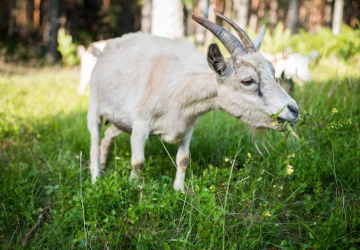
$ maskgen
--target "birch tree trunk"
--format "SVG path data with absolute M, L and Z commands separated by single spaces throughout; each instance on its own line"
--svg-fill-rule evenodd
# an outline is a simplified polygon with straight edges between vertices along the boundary
M 334 35 L 338 35 L 340 33 L 340 29 L 342 21 L 343 15 L 344 4 L 344 0 L 335 0 L 334 10 L 333 17 L 333 22 L 332 31 Z
M 235 23 L 236 23 L 243 29 L 245 29 L 248 23 L 248 19 L 249 9 L 250 0 L 234 0 L 234 4 L 233 6 Z
M 290 0 L 290 2 L 286 20 L 286 27 L 290 29 L 291 30 L 291 34 L 294 34 L 298 32 L 299 20 L 299 14 L 300 4 L 300 0 Z
M 178 37 L 183 37 L 184 33 L 183 20 L 183 5 L 181 0 L 152 0 L 152 12 L 151 29 L 151 33 L 158 36 L 170 38 L 172 39 Z
M 151 33 L 151 29 L 152 11 L 152 0 L 144 0 L 142 8 L 141 26 L 141 31 L 144 33 Z

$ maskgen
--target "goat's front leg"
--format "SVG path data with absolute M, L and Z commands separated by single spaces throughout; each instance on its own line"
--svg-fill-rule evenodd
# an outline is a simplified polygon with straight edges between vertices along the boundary
M 132 154 L 131 158 L 132 170 L 130 176 L 130 180 L 141 177 L 140 176 L 141 170 L 143 168 L 145 160 L 144 149 L 145 151 L 145 145 L 149 135 L 150 130 L 146 124 L 145 124 L 137 123 L 139 124 L 134 124 L 131 136 L 131 146 Z
M 186 171 L 189 161 L 189 149 L 193 128 L 187 133 L 187 134 L 184 139 L 180 142 L 176 158 L 177 166 L 177 170 L 175 179 L 174 184 L 174 189 L 177 190 L 181 190 L 184 194 L 185 190 L 185 175 Z

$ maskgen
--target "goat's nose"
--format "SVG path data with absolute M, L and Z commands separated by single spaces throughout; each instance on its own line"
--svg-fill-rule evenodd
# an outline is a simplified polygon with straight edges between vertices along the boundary
M 296 105 L 290 104 L 287 106 L 288 108 L 295 117 L 298 117 L 299 113 L 298 107 Z

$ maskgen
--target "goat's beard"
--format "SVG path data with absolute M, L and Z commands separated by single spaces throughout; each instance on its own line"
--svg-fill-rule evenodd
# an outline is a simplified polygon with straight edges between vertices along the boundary
M 273 150 L 275 150 L 274 149 L 270 143 L 267 139 L 267 129 L 263 128 L 252 127 L 252 142 L 257 150 L 260 154 L 260 155 L 264 156 L 257 143 L 256 139 L 256 135 L 259 135 L 259 138 L 262 145 L 266 152 L 270 155 L 270 153 L 266 145 L 267 142 L 268 146 Z M 265 143 L 264 141 L 265 139 Z

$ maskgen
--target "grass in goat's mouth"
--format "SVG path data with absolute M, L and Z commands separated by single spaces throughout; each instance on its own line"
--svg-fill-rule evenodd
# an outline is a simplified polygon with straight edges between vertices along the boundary
M 292 126 L 293 126 L 297 123 L 295 122 L 290 122 L 279 117 L 276 119 L 277 122 L 282 125 L 286 123 L 286 122 L 290 124 Z

